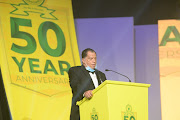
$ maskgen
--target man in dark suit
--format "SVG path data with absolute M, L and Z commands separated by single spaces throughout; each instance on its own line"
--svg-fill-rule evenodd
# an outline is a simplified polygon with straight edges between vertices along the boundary
M 78 66 L 70 68 L 68 73 L 70 82 L 70 85 L 72 89 L 73 96 L 72 100 L 72 104 L 71 111 L 70 120 L 80 120 L 79 109 L 79 108 L 76 104 L 76 102 L 82 100 L 84 96 L 85 97 L 89 99 L 90 99 L 93 97 L 92 90 L 99 86 L 102 82 L 106 80 L 106 78 L 105 74 L 100 71 L 96 69 L 95 70 L 96 64 L 96 53 L 93 49 L 87 48 L 82 53 L 82 66 Z

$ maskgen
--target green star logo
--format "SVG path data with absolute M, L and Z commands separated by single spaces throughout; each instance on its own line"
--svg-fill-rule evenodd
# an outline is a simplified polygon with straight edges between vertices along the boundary
M 122 120 L 136 120 L 137 118 L 137 113 L 132 111 L 132 106 L 128 104 L 127 106 L 126 104 L 126 112 L 122 112 Z
M 23 16 L 29 16 L 29 13 L 38 14 L 40 14 L 40 17 L 46 19 L 59 20 L 52 14 L 56 11 L 52 9 L 48 9 L 47 7 L 42 6 L 42 4 L 46 1 L 44 0 L 23 0 L 24 2 L 25 3 L 15 4 L 10 4 L 16 9 L 9 13 L 12 14 Z

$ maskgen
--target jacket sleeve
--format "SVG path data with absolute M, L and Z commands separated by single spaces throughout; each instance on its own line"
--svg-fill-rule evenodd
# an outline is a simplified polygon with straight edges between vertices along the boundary
M 69 77 L 69 81 L 71 89 L 72 89 L 73 99 L 72 103 L 76 104 L 76 101 L 78 101 L 82 99 L 83 97 L 83 93 L 80 88 L 81 88 L 80 84 L 81 86 L 80 81 L 81 83 L 80 79 L 80 75 L 79 77 L 77 73 L 78 71 L 77 72 L 74 68 L 70 68 L 68 73 Z

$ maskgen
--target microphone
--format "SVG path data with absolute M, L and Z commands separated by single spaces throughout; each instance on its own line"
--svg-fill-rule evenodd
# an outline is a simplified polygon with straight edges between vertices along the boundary
M 126 76 L 122 74 L 112 70 L 106 69 L 104 70 L 107 71 L 111 71 L 118 74 L 127 78 L 128 78 L 129 82 L 131 82 L 131 80 Z

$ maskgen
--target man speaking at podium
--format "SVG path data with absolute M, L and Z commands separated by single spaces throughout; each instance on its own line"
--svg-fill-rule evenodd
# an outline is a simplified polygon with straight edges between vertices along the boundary
M 89 99 L 90 99 L 93 97 L 92 90 L 99 86 L 102 82 L 106 80 L 106 78 L 105 74 L 100 71 L 96 69 L 95 70 L 96 64 L 96 52 L 92 49 L 88 48 L 84 50 L 83 49 L 82 56 L 82 65 L 80 66 L 73 67 L 69 69 L 68 76 L 69 74 L 70 85 L 72 89 L 73 96 L 72 100 L 72 104 L 71 111 L 70 120 L 80 120 L 79 110 L 79 106 L 76 105 L 76 102 L 82 100 L 84 96 L 85 97 Z

